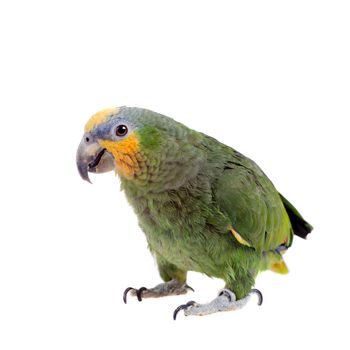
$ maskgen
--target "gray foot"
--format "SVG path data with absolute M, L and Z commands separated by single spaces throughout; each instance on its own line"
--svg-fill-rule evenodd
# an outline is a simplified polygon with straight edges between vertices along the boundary
M 131 296 L 136 296 L 139 301 L 142 301 L 143 298 L 155 298 L 173 295 L 177 295 L 186 294 L 190 290 L 195 291 L 185 283 L 182 283 L 174 279 L 168 282 L 163 283 L 159 284 L 153 288 L 147 289 L 149 288 L 143 287 L 137 289 L 130 287 L 125 290 L 123 297 L 124 303 L 127 303 L 127 296 L 130 291 Z
M 260 291 L 256 289 L 252 289 L 250 293 L 244 298 L 237 300 L 235 294 L 231 291 L 227 289 L 221 290 L 216 298 L 210 302 L 206 304 L 199 304 L 193 301 L 188 302 L 187 304 L 181 305 L 175 310 L 173 316 L 175 321 L 178 311 L 184 310 L 185 316 L 196 315 L 200 315 L 200 316 L 214 313 L 223 311 L 227 311 L 236 310 L 241 308 L 245 306 L 249 300 L 252 294 L 257 294 L 259 298 L 258 305 L 262 304 L 263 299 L 262 295 Z

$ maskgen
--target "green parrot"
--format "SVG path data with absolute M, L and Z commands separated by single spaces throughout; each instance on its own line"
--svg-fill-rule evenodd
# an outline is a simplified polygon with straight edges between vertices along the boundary
M 270 180 L 254 162 L 232 148 L 207 135 L 193 130 L 170 118 L 146 109 L 125 107 L 105 109 L 93 115 L 85 126 L 85 131 L 77 152 L 77 167 L 82 178 L 90 182 L 88 173 L 101 173 L 113 170 L 119 175 L 122 189 L 136 214 L 141 228 L 145 233 L 150 250 L 156 260 L 161 278 L 164 282 L 152 288 L 126 288 L 123 298 L 126 304 L 128 291 L 139 299 L 184 294 L 193 289 L 186 284 L 187 271 L 194 271 L 224 280 L 225 286 L 211 302 L 202 304 L 192 301 L 178 307 L 173 314 L 174 320 L 181 309 L 185 315 L 203 315 L 242 308 L 253 294 L 258 294 L 259 306 L 262 302 L 262 292 L 253 288 L 258 272 L 269 269 L 281 273 L 289 272 L 281 255 L 291 246 L 294 234 L 305 239 L 313 227 L 306 222 L 293 205 L 278 192 Z

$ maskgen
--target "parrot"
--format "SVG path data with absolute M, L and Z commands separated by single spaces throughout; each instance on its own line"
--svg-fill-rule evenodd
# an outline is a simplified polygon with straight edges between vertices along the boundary
M 256 277 L 261 271 L 269 270 L 286 275 L 288 269 L 282 255 L 291 247 L 294 235 L 305 239 L 313 228 L 284 196 L 279 193 L 267 176 L 255 162 L 234 149 L 203 133 L 193 130 L 169 117 L 143 108 L 123 106 L 105 109 L 93 115 L 86 124 L 76 155 L 77 168 L 82 179 L 90 182 L 89 172 L 97 174 L 113 171 L 119 176 L 121 188 L 137 217 L 139 226 L 145 234 L 149 249 L 155 259 L 162 282 L 152 288 L 126 288 L 122 298 L 126 304 L 128 293 L 140 301 L 145 298 L 155 298 L 174 295 L 181 295 L 194 290 L 187 283 L 187 272 L 192 271 L 223 280 L 225 284 L 214 299 L 207 303 L 188 302 L 177 307 L 173 313 L 174 321 L 181 310 L 185 316 L 214 314 L 223 311 L 242 309 L 254 294 L 260 306 L 263 300 L 262 293 L 254 287 Z

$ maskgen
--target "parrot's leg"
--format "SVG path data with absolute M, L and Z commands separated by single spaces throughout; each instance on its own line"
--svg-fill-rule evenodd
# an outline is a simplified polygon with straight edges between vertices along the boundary
M 252 268 L 250 272 L 244 271 L 242 272 L 240 269 L 230 270 L 229 269 L 224 279 L 226 283 L 225 288 L 220 291 L 215 299 L 208 303 L 204 304 L 200 304 L 193 301 L 186 303 L 188 304 L 181 305 L 174 311 L 173 318 L 176 319 L 176 315 L 180 310 L 184 310 L 184 314 L 187 316 L 194 315 L 206 315 L 218 312 L 225 311 L 237 310 L 242 308 L 246 305 L 253 294 L 257 294 L 259 299 L 258 301 L 258 305 L 262 305 L 263 298 L 260 291 L 252 288 L 256 274 L 256 269 Z
M 186 284 L 186 280 L 187 272 L 182 270 L 178 268 L 175 265 L 168 263 L 163 257 L 156 255 L 159 272 L 161 277 L 165 282 L 158 285 L 152 288 L 140 287 L 142 288 L 136 289 L 131 287 L 127 288 L 124 292 L 123 299 L 126 304 L 127 300 L 127 295 L 130 291 L 131 296 L 136 296 L 140 302 L 143 298 L 157 298 L 166 296 L 186 294 L 190 290 L 195 291 L 191 287 Z
M 124 294 L 123 299 L 126 304 L 127 300 L 127 294 L 130 292 L 131 295 L 137 297 L 139 301 L 145 298 L 157 298 L 166 296 L 186 294 L 190 290 L 195 291 L 185 283 L 182 283 L 175 279 L 164 283 L 159 284 L 154 287 L 149 289 L 144 287 L 137 289 L 130 287 L 125 290 Z
M 173 316 L 175 321 L 178 311 L 184 310 L 185 316 L 196 315 L 201 316 L 223 311 L 230 311 L 239 309 L 245 306 L 253 294 L 257 294 L 259 299 L 258 301 L 258 305 L 262 304 L 263 299 L 262 295 L 260 291 L 256 289 L 252 289 L 247 296 L 241 299 L 237 300 L 235 293 L 228 289 L 221 290 L 216 298 L 210 302 L 206 304 L 199 304 L 193 301 L 188 302 L 187 304 L 181 305 L 175 310 Z

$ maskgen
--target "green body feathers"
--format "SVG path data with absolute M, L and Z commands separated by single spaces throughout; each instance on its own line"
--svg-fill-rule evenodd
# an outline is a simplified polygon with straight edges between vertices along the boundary
M 204 134 L 191 130 L 169 118 L 147 110 L 123 107 L 118 114 L 133 125 L 135 134 L 140 142 L 137 158 L 137 170 L 132 177 L 121 177 L 122 187 L 138 218 L 140 226 L 146 235 L 150 250 L 156 257 L 161 277 L 166 281 L 174 278 L 185 282 L 187 271 L 196 271 L 225 280 L 227 288 L 235 292 L 238 298 L 244 297 L 250 290 L 259 271 L 269 268 L 282 273 L 287 271 L 280 253 L 291 245 L 294 233 L 304 237 L 312 229 L 290 203 L 279 194 L 269 179 L 254 162 L 231 148 Z

